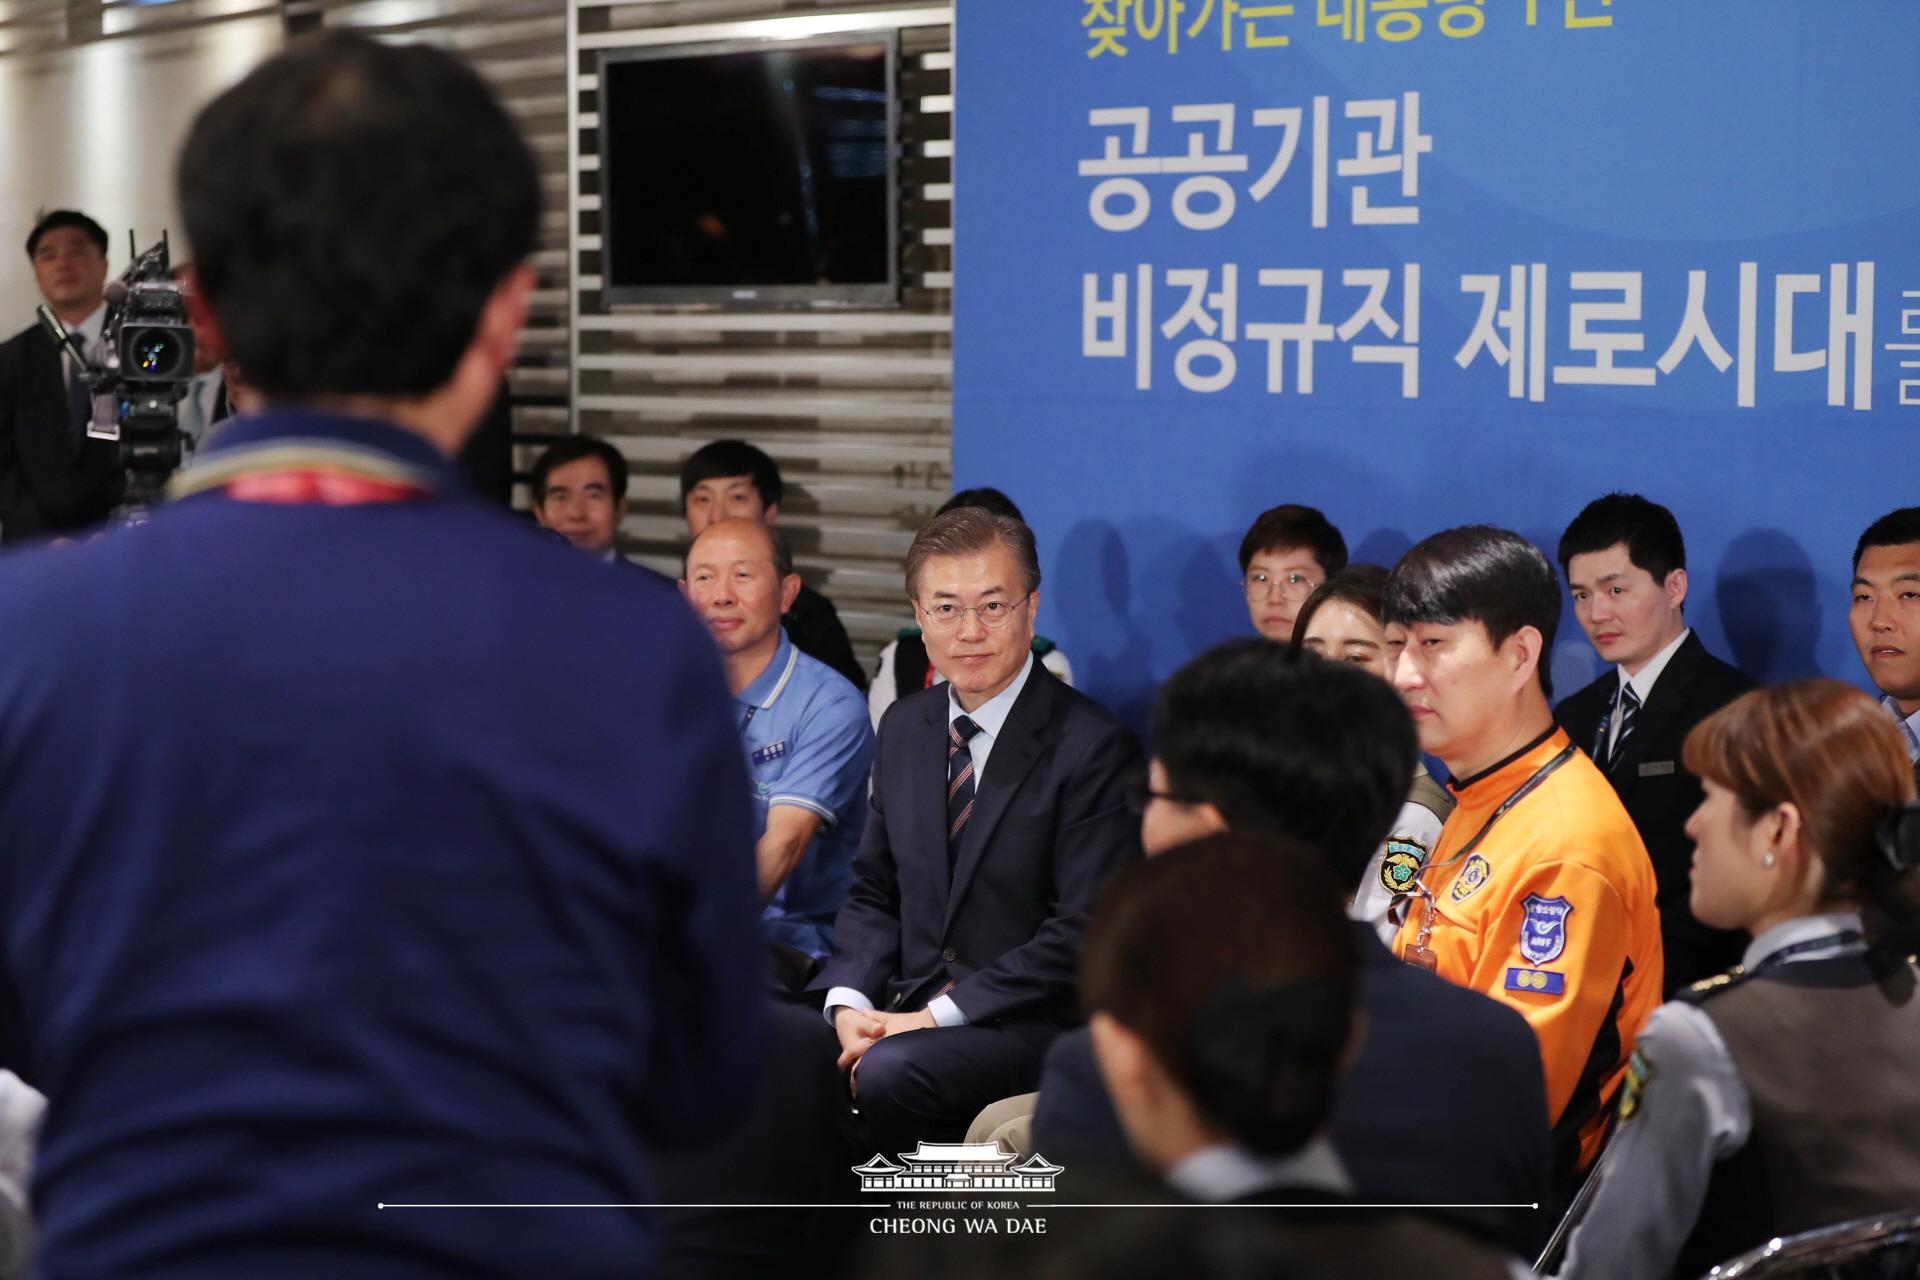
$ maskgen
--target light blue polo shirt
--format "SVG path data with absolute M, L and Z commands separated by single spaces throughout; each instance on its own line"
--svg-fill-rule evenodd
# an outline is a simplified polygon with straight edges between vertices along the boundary
M 868 810 L 867 787 L 875 741 L 865 698 L 844 676 L 795 648 L 782 628 L 779 646 L 766 670 L 736 697 L 760 834 L 765 832 L 768 810 L 775 805 L 794 805 L 819 814 L 823 822 L 811 846 L 762 912 L 762 931 L 769 937 L 819 958 L 831 951 L 832 923 L 850 888 L 852 861 L 860 842 Z

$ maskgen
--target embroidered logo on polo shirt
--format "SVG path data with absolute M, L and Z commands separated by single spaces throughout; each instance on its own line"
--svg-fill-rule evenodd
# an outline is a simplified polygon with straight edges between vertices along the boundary
M 784 739 L 758 748 L 751 753 L 751 762 L 756 765 L 769 763 L 784 758 L 788 753 L 788 744 Z
M 1544 897 L 1531 893 L 1523 901 L 1524 914 L 1521 924 L 1520 950 L 1523 958 L 1535 965 L 1550 963 L 1564 952 L 1567 941 L 1567 921 L 1573 907 L 1565 897 Z

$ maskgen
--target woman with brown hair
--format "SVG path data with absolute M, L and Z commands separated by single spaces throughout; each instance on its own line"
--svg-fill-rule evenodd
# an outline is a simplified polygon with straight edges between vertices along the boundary
M 1295 620 L 1291 643 L 1294 650 L 1308 650 L 1327 660 L 1351 664 L 1391 682 L 1383 619 L 1387 570 L 1377 564 L 1351 564 L 1322 584 L 1302 605 Z M 1388 916 L 1395 899 L 1415 883 L 1454 804 L 1448 792 L 1430 777 L 1422 762 L 1417 761 L 1408 796 L 1387 836 L 1370 861 L 1352 898 L 1351 917 L 1371 924 L 1389 944 L 1400 926 Z
M 1653 1013 L 1637 1041 L 1612 1143 L 1597 1171 L 1597 1193 L 1572 1239 L 1562 1276 L 1692 1276 L 1774 1237 L 1920 1203 L 1920 1002 L 1913 962 L 1876 950 L 1861 912 L 1911 913 L 1920 861 L 1920 806 L 1899 730 L 1866 694 L 1835 680 L 1809 680 L 1746 694 L 1699 724 L 1685 742 L 1684 763 L 1704 784 L 1705 798 L 1686 828 L 1695 845 L 1690 906 L 1700 921 L 1753 935 L 1740 967 L 1691 988 Z

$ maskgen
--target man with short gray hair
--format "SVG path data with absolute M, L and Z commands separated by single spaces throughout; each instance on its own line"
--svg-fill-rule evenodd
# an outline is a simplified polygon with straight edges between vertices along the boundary
M 1139 856 L 1138 829 L 1125 798 L 1142 765 L 1136 737 L 1089 698 L 1058 681 L 1031 657 L 1040 574 L 1032 531 L 1020 520 L 966 507 L 935 517 L 919 532 L 907 557 L 906 590 L 923 628 L 930 660 L 947 683 L 901 698 L 880 722 L 869 820 L 855 864 L 853 888 L 836 921 L 834 952 L 810 988 L 823 997 L 855 1098 L 881 1152 L 912 1150 L 918 1141 L 956 1142 L 983 1104 L 1034 1088 L 1047 1044 L 1078 1019 L 1074 973 L 1085 916 L 1107 875 Z

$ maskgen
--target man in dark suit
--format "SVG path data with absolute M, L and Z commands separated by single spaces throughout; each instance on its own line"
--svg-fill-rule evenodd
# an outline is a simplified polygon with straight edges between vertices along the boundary
M 854 884 L 836 921 L 834 951 L 809 989 L 822 995 L 858 1105 L 883 1153 L 914 1149 L 916 1141 L 957 1141 L 983 1104 L 1032 1089 L 1048 1042 L 1077 1019 L 1074 966 L 1086 915 L 1105 876 L 1139 855 L 1138 833 L 1125 797 L 1141 766 L 1137 739 L 1099 706 L 1054 678 L 1031 655 L 1040 574 L 1032 533 L 1022 522 L 973 507 L 936 516 L 918 533 L 907 558 L 907 592 L 921 618 L 931 659 L 948 683 L 896 701 L 879 726 L 869 821 L 854 866 Z
M 1414 728 L 1392 687 L 1368 673 L 1258 639 L 1225 643 L 1183 667 L 1162 687 L 1152 721 L 1154 752 L 1142 805 L 1141 840 L 1150 858 L 1218 830 L 1302 842 L 1326 858 L 1339 884 L 1355 885 L 1403 803 L 1416 752 Z M 1530 1204 L 1545 1198 L 1551 1146 L 1539 1044 L 1522 1016 L 1486 997 L 1396 960 L 1366 923 L 1353 921 L 1365 1032 L 1335 1100 L 1329 1136 L 1361 1199 L 1381 1203 Z M 1032 1132 L 1034 1149 L 1056 1164 L 1117 1163 L 1131 1158 L 1084 1029 L 1060 1038 L 1047 1057 Z M 1461 1220 L 1519 1246 L 1545 1233 L 1534 1215 L 1481 1213 Z
M 124 481 L 116 443 L 87 437 L 91 405 L 63 354 L 37 321 L 0 347 L 0 541 L 7 543 L 83 530 L 104 520 L 121 499 Z M 87 358 L 97 364 L 104 320 L 107 234 L 94 219 L 73 210 L 56 210 L 39 218 L 25 245 L 38 286 L 48 306 L 80 343 Z
M 1592 501 L 1570 524 L 1559 543 L 1558 560 L 1571 589 L 1576 617 L 1597 651 L 1614 668 L 1559 703 L 1554 716 L 1573 742 L 1587 751 L 1614 787 L 1647 849 L 1655 872 L 1665 960 L 1664 995 L 1738 964 L 1747 939 L 1740 933 L 1709 928 L 1695 919 L 1689 906 L 1692 842 L 1684 833 L 1685 822 L 1704 797 L 1700 784 L 1680 764 L 1681 745 L 1696 723 L 1755 685 L 1749 677 L 1710 654 L 1683 619 L 1688 583 L 1682 534 L 1670 510 L 1640 496 L 1616 493 Z

